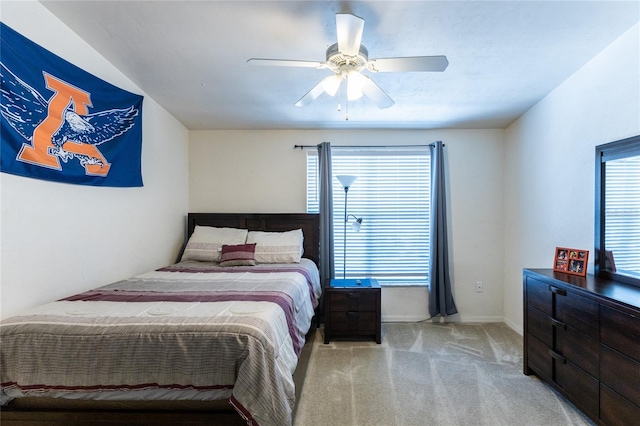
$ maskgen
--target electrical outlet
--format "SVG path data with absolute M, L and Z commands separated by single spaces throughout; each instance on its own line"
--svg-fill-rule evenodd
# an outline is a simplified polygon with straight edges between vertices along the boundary
M 481 282 L 476 282 L 476 292 L 480 292 L 479 293 L 483 292 L 483 283 Z

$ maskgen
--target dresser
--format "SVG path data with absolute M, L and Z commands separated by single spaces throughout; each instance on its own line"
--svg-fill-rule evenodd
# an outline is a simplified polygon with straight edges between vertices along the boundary
M 373 337 L 377 343 L 381 343 L 381 289 L 376 279 L 364 279 L 360 280 L 350 279 L 334 279 L 326 282 L 324 296 L 325 312 L 324 343 L 328 344 L 332 337 L 354 338 Z
M 599 278 L 589 275 L 582 277 L 556 272 L 550 269 L 525 269 L 523 274 L 524 306 L 524 374 L 535 374 L 564 395 L 589 417 L 600 424 L 613 425 L 640 424 L 640 288 L 611 280 Z

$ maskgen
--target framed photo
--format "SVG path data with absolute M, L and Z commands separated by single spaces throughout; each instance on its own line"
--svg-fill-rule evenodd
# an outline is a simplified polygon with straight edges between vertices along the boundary
M 568 248 L 560 247 L 556 247 L 553 270 L 556 271 L 585 277 L 588 264 L 588 259 L 589 251 L 587 250 Z

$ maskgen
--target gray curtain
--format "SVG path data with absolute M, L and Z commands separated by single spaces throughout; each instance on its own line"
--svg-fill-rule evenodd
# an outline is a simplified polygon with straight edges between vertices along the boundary
M 449 265 L 446 208 L 445 175 L 443 152 L 443 143 L 439 141 L 431 145 L 431 239 L 430 243 L 431 251 L 429 270 L 430 281 L 429 302 L 429 312 L 432 318 L 438 315 L 445 316 L 457 313 L 451 289 Z
M 331 279 L 335 278 L 334 242 L 332 184 L 331 147 L 329 142 L 324 142 L 317 146 L 318 151 L 319 165 L 319 203 L 320 225 L 320 276 L 322 280 Z

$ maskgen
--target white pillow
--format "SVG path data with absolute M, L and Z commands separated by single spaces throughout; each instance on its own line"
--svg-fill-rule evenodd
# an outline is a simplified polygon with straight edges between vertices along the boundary
M 189 260 L 216 262 L 220 262 L 222 245 L 236 245 L 245 243 L 247 236 L 248 230 L 244 229 L 228 228 L 220 228 L 196 225 L 193 233 L 189 239 L 181 259 L 182 261 Z
M 303 233 L 301 229 L 290 231 L 274 232 L 250 231 L 247 236 L 247 244 L 252 243 L 256 243 L 255 256 L 256 263 L 299 263 L 303 253 Z

